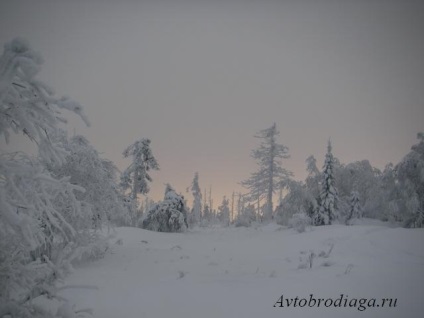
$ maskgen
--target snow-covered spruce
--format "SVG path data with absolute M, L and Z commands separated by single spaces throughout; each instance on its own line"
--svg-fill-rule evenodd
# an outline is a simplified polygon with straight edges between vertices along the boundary
M 332 154 L 332 150 L 331 141 L 328 141 L 327 153 L 325 159 L 323 170 L 322 190 L 319 199 L 319 206 L 316 210 L 313 219 L 314 225 L 330 225 L 335 220 L 337 211 L 338 203 L 338 195 L 337 190 L 335 185 L 334 168 L 334 158 Z
M 136 226 L 139 221 L 139 214 L 137 199 L 137 194 L 147 194 L 150 190 L 148 182 L 153 181 L 149 173 L 150 170 L 159 170 L 159 165 L 150 148 L 151 140 L 143 138 L 135 142 L 126 148 L 123 153 L 124 158 L 132 157 L 132 162 L 128 168 L 122 173 L 120 185 L 124 192 L 130 190 L 129 196 L 125 198 L 126 203 L 125 205 L 130 215 L 131 223 L 132 226 Z
M 159 170 L 159 165 L 152 152 L 150 147 L 151 139 L 142 139 L 133 143 L 124 150 L 123 155 L 125 158 L 132 157 L 132 162 L 128 168 L 122 173 L 121 180 L 121 185 L 124 190 L 131 189 L 131 198 L 136 200 L 137 194 L 147 194 L 150 189 L 148 183 L 152 181 L 152 179 L 149 174 L 149 170 Z
M 191 189 L 193 196 L 193 206 L 191 212 L 189 216 L 189 224 L 192 225 L 199 224 L 202 218 L 202 194 L 199 185 L 199 175 L 196 171 L 194 178 L 192 182 Z
M 306 212 L 309 217 L 313 217 L 313 215 L 318 206 L 317 198 L 319 197 L 320 191 L 320 180 L 322 179 L 322 175 L 317 167 L 315 156 L 311 155 L 305 161 L 307 165 L 307 169 L 308 175 L 306 178 L 305 183 L 306 191 L 308 198 L 310 202 L 309 206 L 306 208 Z
M 147 214 L 146 218 L 142 221 L 142 228 L 159 232 L 182 232 L 186 230 L 188 225 L 187 222 L 187 211 L 184 200 L 184 197 L 176 193 L 174 189 L 168 184 L 166 186 L 164 201 L 155 204 Z
M 362 208 L 360 203 L 359 194 L 357 191 L 352 191 L 350 201 L 350 206 L 349 213 L 345 221 L 346 225 L 350 225 L 353 224 L 354 220 L 358 219 L 362 217 Z
M 230 224 L 230 215 L 229 200 L 224 196 L 221 204 L 218 208 L 218 214 L 217 216 L 219 221 L 222 225 L 229 226 Z

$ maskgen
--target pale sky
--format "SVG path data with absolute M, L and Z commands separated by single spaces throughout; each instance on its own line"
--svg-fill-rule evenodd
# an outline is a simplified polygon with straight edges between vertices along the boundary
M 46 60 L 39 78 L 54 88 L 59 95 L 68 95 L 82 104 L 92 124 L 88 129 L 75 119 L 68 125 L 71 131 L 86 136 L 103 156 L 115 162 L 122 171 L 130 162 L 122 158 L 122 151 L 131 143 L 140 138 L 151 138 L 153 151 L 162 169 L 152 173 L 153 180 L 151 195 L 155 200 L 163 199 L 164 183 L 169 182 L 191 202 L 193 197 L 185 191 L 198 170 L 201 188 L 212 186 L 215 208 L 224 194 L 243 190 L 238 183 L 247 178 L 257 168 L 249 152 L 259 144 L 253 135 L 275 122 L 281 133 L 279 142 L 289 147 L 291 158 L 284 161 L 284 167 L 294 172 L 296 180 L 306 178 L 305 159 L 313 153 L 321 168 L 328 138 L 333 141 L 333 154 L 345 163 L 368 158 L 372 165 L 381 169 L 389 162 L 398 163 L 416 141 L 416 133 L 424 130 L 424 1 L 347 0 L 321 1 L 218 1 L 110 1 L 42 1 L 0 0 L 0 45 L 17 36 L 25 37 Z M 13 138 L 11 147 L 19 148 L 21 141 Z

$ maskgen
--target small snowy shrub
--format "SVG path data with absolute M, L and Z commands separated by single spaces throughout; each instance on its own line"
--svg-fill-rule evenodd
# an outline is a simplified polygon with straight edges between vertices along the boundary
M 243 208 L 241 212 L 237 217 L 235 221 L 235 226 L 238 227 L 249 227 L 256 219 L 255 209 L 254 206 L 249 204 L 247 207 Z
M 330 244 L 330 247 L 328 251 L 327 252 L 323 251 L 321 251 L 318 255 L 318 257 L 326 258 L 330 258 L 329 257 L 334 247 L 334 244 Z
M 316 256 L 315 252 L 312 249 L 308 254 L 299 258 L 299 262 L 298 269 L 307 269 L 307 268 L 311 269 L 313 266 L 313 262 Z
M 187 211 L 185 205 L 183 196 L 177 194 L 170 185 L 167 185 L 165 193 L 165 200 L 155 205 L 150 209 L 142 223 L 142 227 L 149 230 L 161 232 L 184 232 L 187 228 Z
M 306 228 L 311 224 L 311 219 L 304 212 L 300 212 L 293 215 L 289 222 L 288 221 L 289 228 L 293 228 L 295 229 L 300 233 L 305 232 Z

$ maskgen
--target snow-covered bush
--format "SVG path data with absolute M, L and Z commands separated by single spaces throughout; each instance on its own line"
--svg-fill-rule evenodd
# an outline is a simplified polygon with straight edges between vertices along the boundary
M 289 179 L 282 183 L 283 188 L 288 192 L 280 202 L 276 209 L 275 213 L 275 217 L 277 224 L 284 225 L 288 225 L 289 220 L 297 213 L 300 211 L 313 211 L 317 208 L 317 204 L 315 199 L 308 190 L 306 185 L 302 182 Z
M 0 309 L 0 313 L 11 314 L 18 312 L 17 317 L 31 317 L 36 316 L 30 300 L 41 295 L 54 296 L 52 285 L 55 279 L 62 277 L 71 267 L 71 262 L 76 259 L 92 253 L 92 248 L 97 248 L 96 243 L 97 239 L 90 230 L 92 217 L 91 210 L 86 208 L 81 202 L 76 199 L 75 193 L 85 191 L 80 186 L 70 184 L 68 176 L 56 180 L 46 172 L 41 163 L 22 154 L 14 154 L 0 157 L 0 174 L 3 179 L 0 185 L 0 199 L 1 205 L 0 226 L 0 304 L 8 304 L 6 313 Z
M 235 221 L 235 226 L 238 227 L 243 227 L 241 226 L 247 227 L 251 226 L 252 222 L 256 221 L 256 213 L 255 208 L 252 204 L 247 205 L 249 206 L 243 207 L 237 217 Z
M 149 230 L 161 232 L 184 232 L 187 228 L 187 211 L 183 196 L 177 194 L 173 188 L 168 184 L 166 187 L 164 201 L 157 203 L 150 209 L 142 223 L 142 227 Z
M 311 225 L 312 221 L 310 217 L 305 213 L 303 212 L 298 212 L 300 213 L 295 213 L 290 219 L 288 222 L 288 226 L 289 228 L 293 228 L 298 232 L 300 233 L 305 232 L 306 228 Z

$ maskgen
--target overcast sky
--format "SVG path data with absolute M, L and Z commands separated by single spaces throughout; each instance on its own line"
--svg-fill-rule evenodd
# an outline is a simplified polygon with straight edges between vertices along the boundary
M 103 156 L 114 161 L 122 171 L 130 162 L 122 158 L 122 151 L 135 140 L 148 137 L 152 140 L 152 149 L 162 169 L 154 173 L 151 195 L 156 200 L 163 198 L 164 183 L 169 182 L 191 202 L 192 197 L 184 191 L 198 170 L 201 188 L 212 186 L 216 207 L 224 194 L 242 190 L 238 184 L 257 168 L 249 152 L 259 144 L 253 135 L 275 122 L 281 133 L 279 142 L 289 147 L 291 158 L 284 161 L 284 166 L 294 172 L 296 179 L 305 178 L 305 159 L 311 154 L 315 155 L 321 168 L 328 138 L 333 141 L 333 153 L 344 163 L 365 159 L 381 170 L 389 162 L 397 163 L 416 141 L 416 133 L 424 129 L 424 1 L 345 0 L 323 1 L 107 1 L 42 1 L 0 0 L 0 45 L 19 35 L 25 38 L 43 55 L 45 62 L 39 78 L 54 88 L 59 95 L 68 95 L 84 105 L 93 127 L 86 128 L 75 119 L 69 125 L 72 132 L 85 135 Z M 22 141 L 14 138 L 15 146 Z

